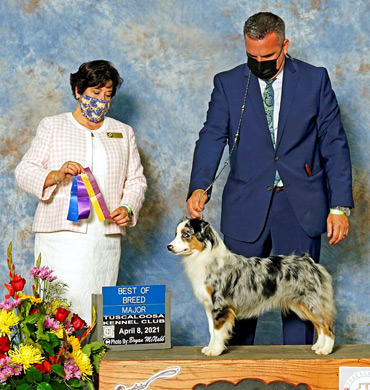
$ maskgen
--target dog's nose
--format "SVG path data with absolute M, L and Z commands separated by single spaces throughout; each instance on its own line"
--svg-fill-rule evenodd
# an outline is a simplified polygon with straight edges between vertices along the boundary
M 172 246 L 174 245 L 169 244 L 168 246 L 167 244 L 167 249 L 170 251 L 172 251 L 174 247 Z

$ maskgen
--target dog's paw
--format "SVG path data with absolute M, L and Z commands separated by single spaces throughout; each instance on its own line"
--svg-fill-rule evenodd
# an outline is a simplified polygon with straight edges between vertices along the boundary
M 316 354 L 321 355 L 327 355 L 331 353 L 332 351 L 332 349 L 323 347 L 324 348 L 319 348 L 316 350 L 315 351 Z
M 206 355 L 207 356 L 220 356 L 224 349 L 224 347 L 207 347 L 209 346 L 202 348 L 202 353 Z
M 315 351 L 316 354 L 321 355 L 327 355 L 331 353 L 333 349 L 334 345 L 334 338 L 326 336 L 325 336 L 323 345 L 319 346 Z
M 320 346 L 319 342 L 316 342 L 316 343 L 312 345 L 311 349 L 314 351 L 316 351 L 321 348 L 321 344 Z

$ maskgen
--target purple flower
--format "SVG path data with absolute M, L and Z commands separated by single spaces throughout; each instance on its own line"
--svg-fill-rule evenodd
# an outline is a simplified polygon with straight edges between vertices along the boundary
M 64 325 L 64 327 L 68 335 L 72 335 L 75 331 L 75 330 L 70 321 L 66 321 Z

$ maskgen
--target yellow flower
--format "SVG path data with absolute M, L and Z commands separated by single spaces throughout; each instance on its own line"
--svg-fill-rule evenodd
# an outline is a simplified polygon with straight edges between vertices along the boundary
M 22 365 L 25 372 L 33 364 L 42 363 L 43 358 L 39 350 L 33 346 L 20 344 L 19 349 L 16 347 L 14 347 L 14 351 L 10 350 L 8 353 L 14 363 Z
M 33 303 L 41 303 L 42 301 L 42 299 L 34 297 L 34 296 L 27 295 L 22 292 L 21 292 L 17 294 L 19 295 L 18 296 L 21 300 L 25 300 L 28 299 Z
M 82 375 L 82 378 L 85 379 L 93 374 L 93 367 L 88 356 L 79 349 L 80 350 L 74 350 L 71 355 L 71 356 L 75 361 Z
M 79 350 L 81 347 L 80 342 L 77 337 L 73 336 L 70 336 L 68 339 L 68 340 L 72 347 L 73 351 Z
M 19 318 L 18 318 L 13 310 L 11 311 L 2 310 L 0 313 L 0 337 L 4 336 L 5 335 L 11 335 L 11 331 L 9 327 L 17 325 L 19 322 Z
M 59 339 L 63 339 L 63 327 L 61 327 L 57 330 L 52 330 L 52 334 L 53 332 Z

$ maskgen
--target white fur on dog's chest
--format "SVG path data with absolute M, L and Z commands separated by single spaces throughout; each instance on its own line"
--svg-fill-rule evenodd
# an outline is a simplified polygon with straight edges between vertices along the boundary
M 200 266 L 199 261 L 199 257 L 196 262 L 191 259 L 187 258 L 184 263 L 185 263 L 185 269 L 191 282 L 194 293 L 196 297 L 203 306 L 207 306 L 211 304 L 212 301 L 210 293 L 207 287 L 205 282 L 207 278 L 208 274 L 207 269 L 209 268 L 206 266 Z

